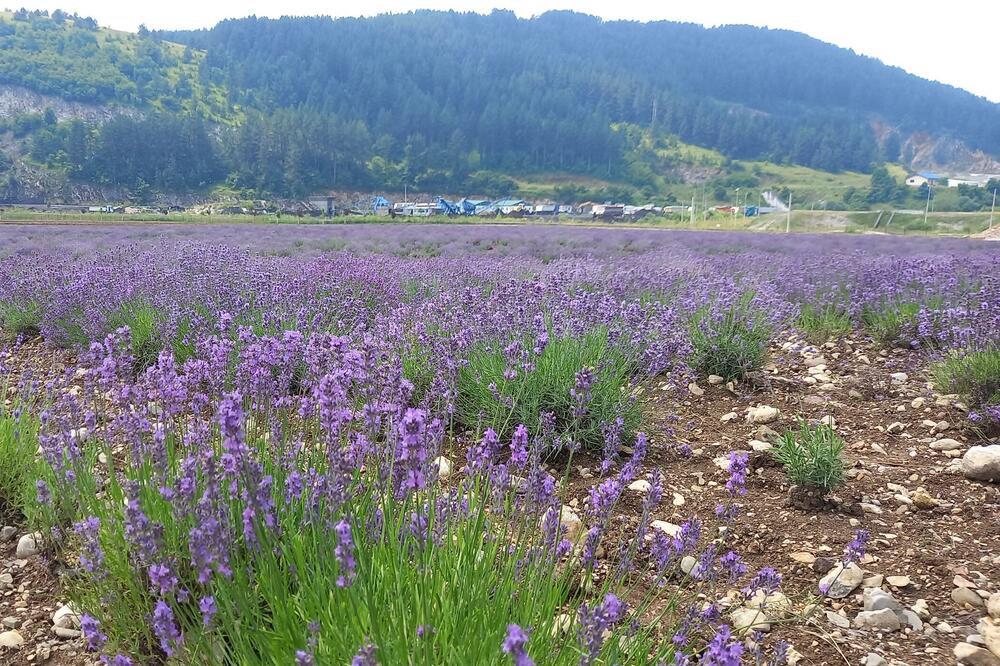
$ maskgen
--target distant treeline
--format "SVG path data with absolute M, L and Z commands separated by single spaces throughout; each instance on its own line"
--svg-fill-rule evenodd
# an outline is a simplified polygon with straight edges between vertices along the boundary
M 646 146 L 669 134 L 736 159 L 761 159 L 825 169 L 870 171 L 875 164 L 900 158 L 901 135 L 892 131 L 878 143 L 870 123 L 875 117 L 904 133 L 919 130 L 961 138 L 972 146 L 1000 155 L 1000 106 L 951 87 L 933 83 L 797 33 L 736 26 L 708 29 L 690 24 L 611 22 L 569 12 L 551 12 L 530 20 L 500 11 L 484 15 L 424 11 L 359 19 L 299 18 L 230 20 L 204 31 L 117 33 L 99 30 L 89 20 L 64 13 L 19 12 L 12 21 L 0 21 L 0 80 L 71 99 L 135 107 L 136 118 L 120 117 L 102 127 L 60 122 L 34 113 L 10 122 L 15 136 L 30 136 L 34 159 L 65 168 L 73 177 L 135 188 L 186 188 L 221 184 L 291 197 L 326 188 L 465 190 L 500 196 L 516 187 L 512 179 L 497 175 L 556 171 L 595 176 L 647 191 L 659 191 L 671 165 Z

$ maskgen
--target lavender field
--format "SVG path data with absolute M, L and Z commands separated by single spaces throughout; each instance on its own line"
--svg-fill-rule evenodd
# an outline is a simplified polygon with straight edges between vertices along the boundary
M 852 387 L 851 400 L 886 401 L 890 416 L 908 381 L 918 397 L 948 396 L 966 409 L 949 430 L 976 459 L 961 468 L 980 488 L 1000 479 L 1000 445 L 985 445 L 1000 426 L 1000 256 L 994 245 L 963 240 L 445 225 L 59 227 L 0 225 L 0 517 L 15 531 L 17 560 L 40 558 L 66 574 L 50 585 L 56 637 L 80 642 L 81 663 L 138 664 L 691 664 L 798 663 L 806 634 L 762 629 L 802 615 L 807 604 L 784 587 L 779 565 L 742 550 L 749 490 L 766 454 L 793 486 L 827 498 L 858 482 L 845 471 L 844 427 L 767 405 L 793 357 L 810 368 L 799 388 L 820 391 L 813 407 L 838 399 L 837 362 L 881 362 L 890 389 L 867 398 Z M 848 583 L 872 540 L 872 526 L 851 517 L 851 535 L 837 543 L 836 566 L 812 594 L 817 608 Z M 711 452 L 682 433 L 695 412 L 714 423 L 745 425 L 732 449 Z M 682 466 L 703 463 L 717 497 L 703 506 L 670 489 Z M 699 407 L 707 389 L 745 408 L 745 420 Z M 843 505 L 822 515 L 839 531 L 849 524 Z M 21 624 L 19 650 L 42 650 Z

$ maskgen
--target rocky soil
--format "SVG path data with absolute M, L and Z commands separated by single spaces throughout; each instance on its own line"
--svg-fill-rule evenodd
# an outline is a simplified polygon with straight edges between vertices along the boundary
M 735 626 L 752 627 L 791 643 L 790 664 L 1000 666 L 1000 444 L 991 444 L 967 426 L 966 407 L 957 396 L 938 394 L 928 380 L 925 357 L 906 350 L 882 351 L 861 340 L 845 339 L 816 348 L 792 337 L 772 350 L 771 365 L 747 381 L 735 384 L 713 377 L 691 385 L 682 394 L 656 381 L 645 386 L 652 446 L 647 464 L 661 467 L 665 475 L 664 500 L 653 517 L 668 532 L 694 514 L 705 519 L 707 535 L 722 525 L 713 517 L 716 504 L 725 501 L 729 451 L 748 451 L 752 471 L 740 515 L 728 537 L 753 570 L 770 565 L 783 574 L 782 592 L 726 611 Z M 33 547 L 35 542 L 22 525 L 8 525 L 0 533 L 0 664 L 92 664 L 78 636 L 78 620 L 61 595 L 57 571 Z M 794 490 L 769 451 L 778 435 L 801 420 L 829 423 L 846 442 L 847 483 L 826 498 Z M 15 380 L 25 372 L 64 372 L 75 359 L 32 342 L 6 363 Z M 563 521 L 579 530 L 589 489 L 598 482 L 597 459 L 584 456 L 573 465 L 572 490 Z M 647 484 L 635 482 L 619 506 L 622 534 L 636 523 Z M 867 553 L 858 565 L 840 566 L 843 550 L 861 527 L 872 533 Z M 456 461 L 461 452 L 447 453 Z

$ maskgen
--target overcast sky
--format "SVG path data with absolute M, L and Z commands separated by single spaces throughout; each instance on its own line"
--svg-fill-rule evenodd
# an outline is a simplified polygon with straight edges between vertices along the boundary
M 518 0 L 483 2 L 472 0 L 343 0 L 335 3 L 316 0 L 177 0 L 149 3 L 118 0 L 52 0 L 48 2 L 21 2 L 15 6 L 64 10 L 93 16 L 102 25 L 134 31 L 140 23 L 160 29 L 209 27 L 221 19 L 246 16 L 315 15 L 319 14 L 345 16 L 408 11 L 415 8 L 448 9 L 488 12 L 496 6 L 514 10 L 519 16 L 528 17 L 552 9 L 572 9 L 610 19 L 658 20 L 663 19 L 695 22 L 710 26 L 738 23 L 796 30 L 896 65 L 918 75 L 966 89 L 1000 104 L 1000 0 L 968 0 L 952 3 L 891 0 L 665 0 L 656 2 L 633 0 Z

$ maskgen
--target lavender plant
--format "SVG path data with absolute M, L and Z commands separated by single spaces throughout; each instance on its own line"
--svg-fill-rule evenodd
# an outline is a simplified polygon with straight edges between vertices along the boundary
M 411 389 L 397 361 L 387 361 L 385 341 L 354 347 L 347 338 L 327 334 L 259 336 L 244 328 L 234 340 L 219 334 L 198 340 L 198 355 L 180 364 L 166 351 L 136 379 L 129 332 L 125 329 L 92 346 L 82 394 L 58 391 L 58 403 L 43 412 L 38 440 L 44 461 L 34 518 L 44 527 L 54 553 L 76 565 L 68 593 L 82 613 L 86 644 L 114 663 L 146 663 L 160 659 L 199 663 L 504 663 L 530 663 L 534 654 L 549 664 L 667 662 L 710 641 L 719 618 L 708 614 L 681 627 L 677 609 L 700 604 L 698 594 L 714 594 L 715 544 L 708 546 L 696 586 L 630 587 L 637 562 L 646 560 L 663 583 L 670 580 L 682 556 L 699 552 L 696 527 L 666 543 L 644 521 L 634 543 L 617 561 L 600 562 L 596 551 L 624 487 L 639 474 L 648 444 L 639 434 L 631 458 L 592 493 L 586 516 L 593 527 L 578 543 L 566 529 L 558 485 L 541 464 L 543 441 L 517 426 L 508 442 L 488 428 L 467 452 L 463 474 L 442 479 L 437 458 L 449 446 L 444 423 L 423 409 L 408 406 Z M 82 441 L 68 430 L 71 417 L 89 421 L 94 435 Z M 657 642 L 656 631 L 678 622 L 683 642 Z M 299 363 L 308 368 L 299 391 L 292 391 Z M 732 581 L 746 571 L 726 563 Z M 663 490 L 646 500 L 654 507 Z M 586 389 L 577 381 L 574 397 Z

